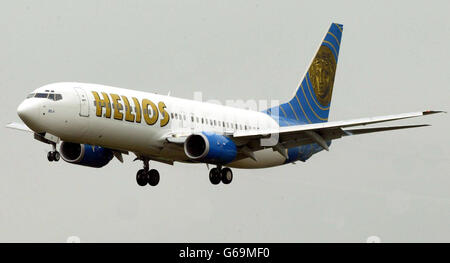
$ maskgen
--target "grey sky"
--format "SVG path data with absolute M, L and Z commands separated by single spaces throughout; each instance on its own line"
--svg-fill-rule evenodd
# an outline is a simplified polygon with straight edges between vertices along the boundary
M 450 22 L 448 1 L 312 1 L 308 4 L 295 1 L 1 1 L 0 6 L 0 86 L 3 92 L 1 124 L 19 120 L 15 109 L 30 91 L 44 84 L 61 81 L 90 82 L 165 94 L 170 91 L 172 95 L 192 99 L 194 91 L 202 91 L 204 99 L 274 99 L 285 100 L 292 94 L 331 22 L 345 24 L 330 115 L 331 121 L 430 109 L 449 110 L 450 88 Z M 209 183 L 207 166 L 178 164 L 171 166 L 153 163 L 162 176 L 157 188 L 136 186 L 135 174 L 142 164 L 127 156 L 124 165 L 115 160 L 101 170 L 63 163 L 47 163 L 46 154 L 50 147 L 35 140 L 28 134 L 2 128 L 0 192 L 0 242 L 18 241 L 63 242 L 70 236 L 79 236 L 82 242 L 211 242 L 309 242 L 342 241 L 363 242 L 370 236 L 376 235 L 386 242 L 411 241 L 450 241 L 450 156 L 448 132 L 450 128 L 448 115 L 435 115 L 409 121 L 401 121 L 396 124 L 429 123 L 432 127 L 345 138 L 333 142 L 330 151 L 317 154 L 305 163 L 260 170 L 234 170 L 235 179 L 231 185 L 214 187 Z

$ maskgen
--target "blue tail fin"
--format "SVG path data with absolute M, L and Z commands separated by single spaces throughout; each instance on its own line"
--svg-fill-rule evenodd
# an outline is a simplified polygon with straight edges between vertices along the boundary
M 343 26 L 339 24 L 333 23 L 330 27 L 321 44 L 293 97 L 289 102 L 280 105 L 269 109 L 264 112 L 270 115 L 279 122 L 280 126 L 284 126 L 313 123 L 327 122 L 328 118 L 338 58 L 341 41 Z

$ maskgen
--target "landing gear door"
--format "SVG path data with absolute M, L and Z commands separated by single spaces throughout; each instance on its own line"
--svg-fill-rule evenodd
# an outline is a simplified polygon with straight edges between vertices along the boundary
M 89 117 L 89 104 L 88 100 L 87 95 L 84 89 L 77 87 L 74 88 L 79 98 L 80 104 L 80 110 L 79 115 L 83 117 Z

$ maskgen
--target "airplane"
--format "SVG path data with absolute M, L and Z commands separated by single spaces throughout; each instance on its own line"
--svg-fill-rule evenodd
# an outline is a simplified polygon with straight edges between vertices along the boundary
M 135 153 L 137 160 L 143 161 L 143 168 L 136 172 L 136 181 L 139 186 L 151 185 L 156 186 L 160 180 L 159 172 L 155 169 L 150 169 L 149 160 L 172 165 L 176 162 L 195 164 L 205 164 L 214 166 L 209 171 L 209 179 L 212 184 L 231 184 L 233 177 L 232 168 L 245 168 L 250 169 L 271 167 L 308 160 L 312 155 L 324 150 L 328 151 L 332 141 L 343 137 L 378 132 L 427 126 L 430 125 L 412 125 L 366 128 L 361 126 L 439 113 L 443 111 L 425 111 L 339 121 L 328 121 L 330 107 L 343 28 L 342 24 L 332 23 L 295 92 L 287 102 L 261 111 L 249 110 L 151 93 L 96 84 L 69 82 L 48 84 L 32 91 L 18 107 L 17 112 L 23 123 L 10 123 L 6 127 L 31 132 L 36 140 L 52 145 L 52 150 L 47 153 L 48 162 L 57 161 L 61 158 L 68 163 L 97 168 L 103 167 L 115 157 L 123 163 L 123 154 Z

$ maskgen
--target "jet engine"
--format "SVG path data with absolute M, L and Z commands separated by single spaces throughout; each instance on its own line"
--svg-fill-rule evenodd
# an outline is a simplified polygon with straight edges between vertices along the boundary
M 226 164 L 234 160 L 237 154 L 237 149 L 235 143 L 229 138 L 225 136 L 209 132 L 202 132 L 204 133 L 190 135 L 185 141 L 184 145 L 184 149 L 185 153 L 190 159 L 203 162 L 215 164 Z
M 113 152 L 109 149 L 98 146 L 94 146 L 86 144 L 82 144 L 67 142 L 62 142 L 60 146 L 60 151 L 62 159 L 67 162 L 80 165 L 98 168 L 102 167 L 109 163 L 114 156 Z

